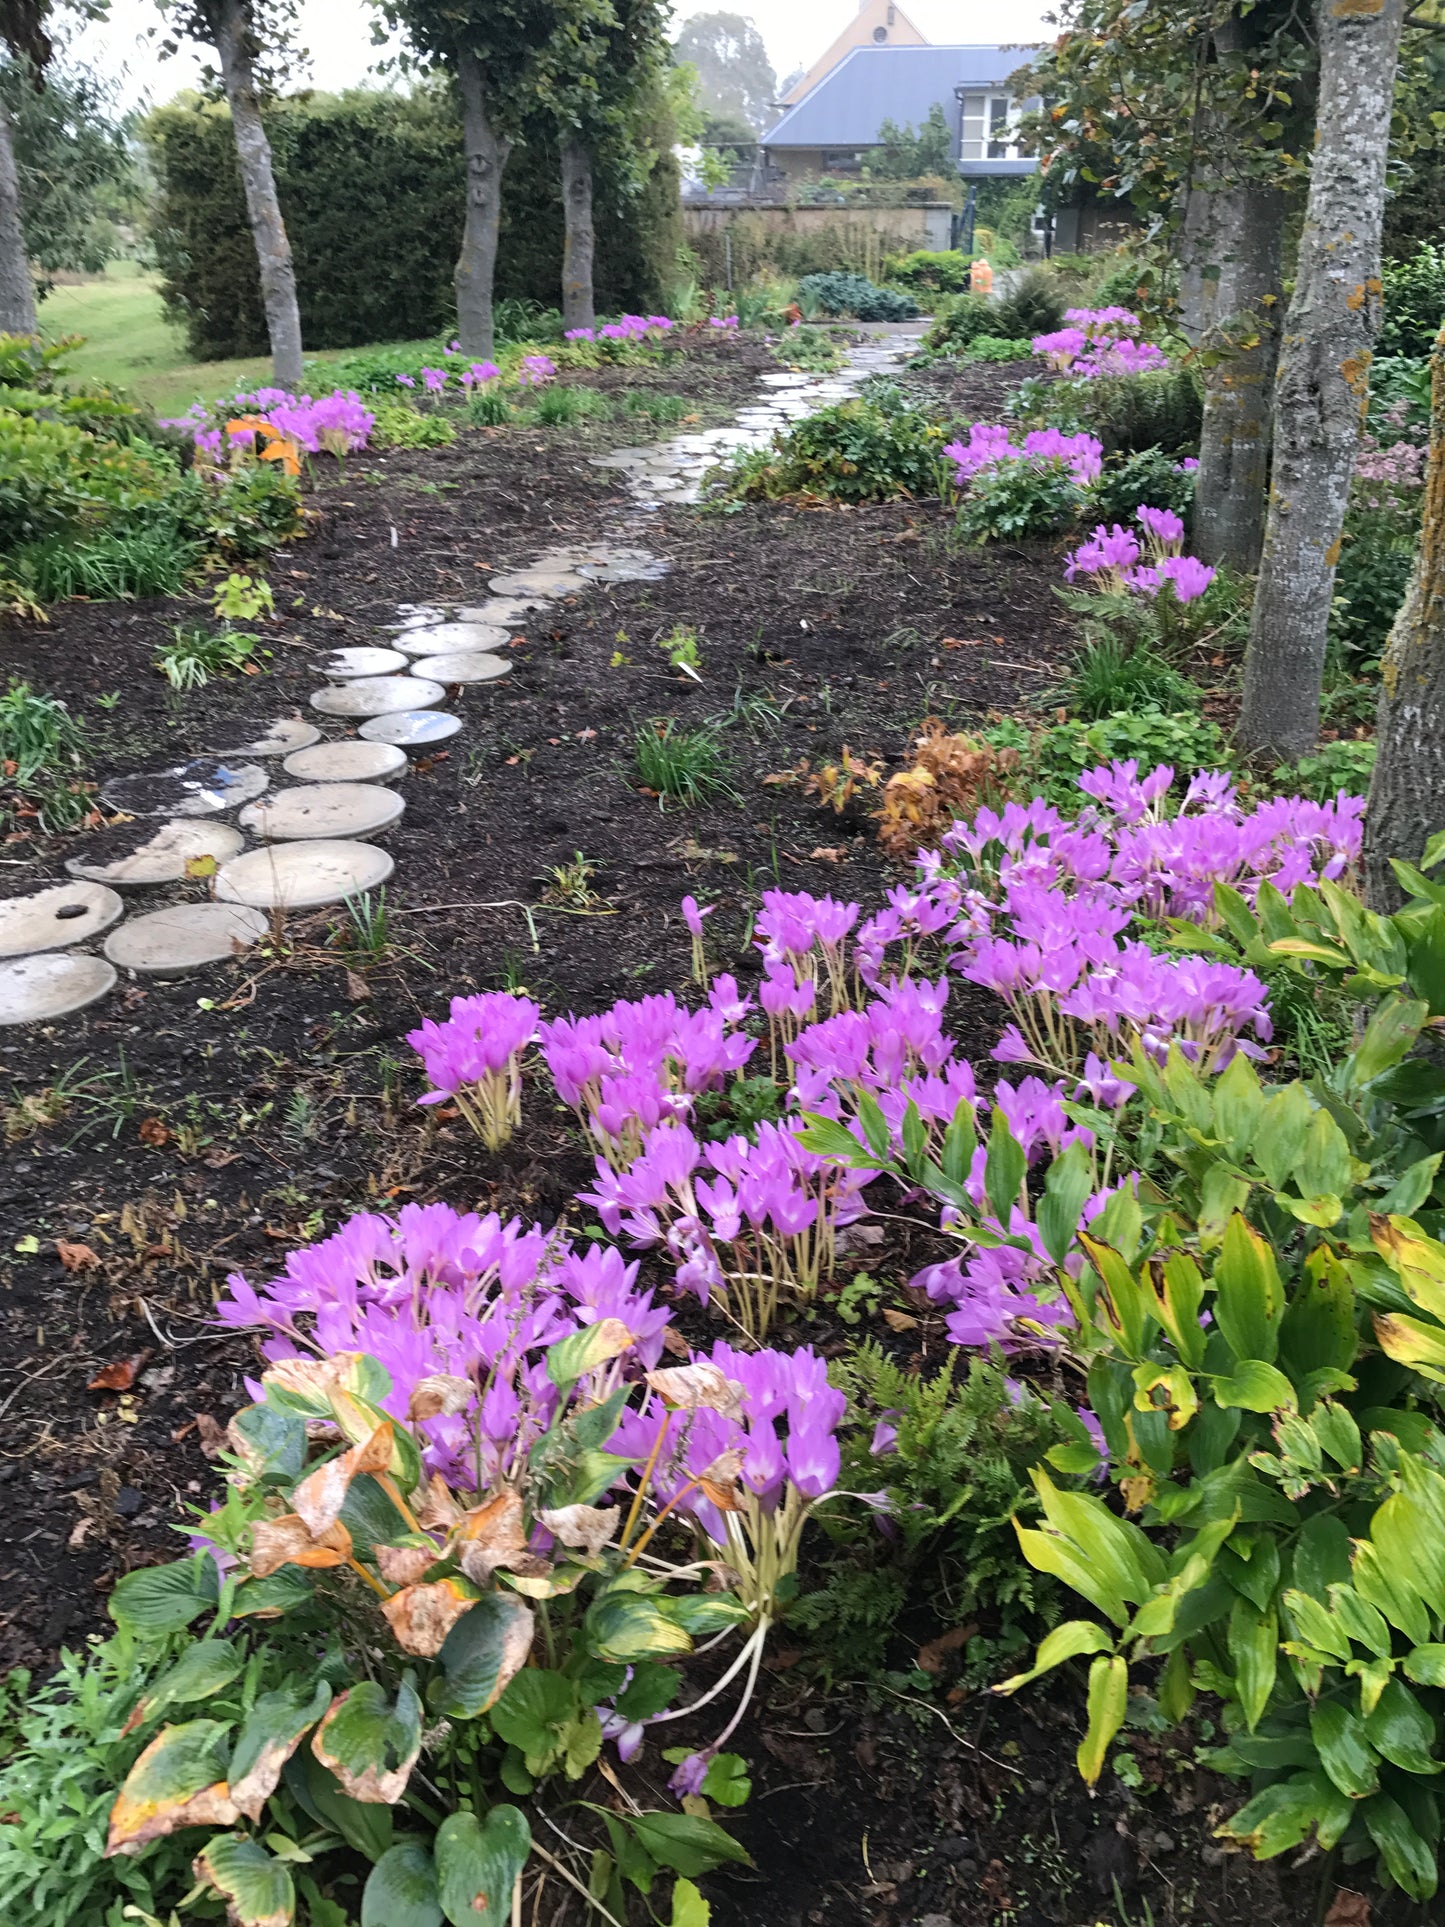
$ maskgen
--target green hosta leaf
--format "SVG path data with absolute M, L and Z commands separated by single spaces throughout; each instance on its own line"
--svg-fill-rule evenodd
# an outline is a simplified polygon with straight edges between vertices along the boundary
M 286 1790 L 318 1825 L 339 1835 L 347 1844 L 373 1864 L 383 1857 L 393 1843 L 392 1807 L 358 1801 L 343 1792 L 337 1778 L 315 1756 L 310 1747 L 298 1750 L 286 1763 L 283 1774 Z
M 1275 1366 L 1256 1359 L 1243 1359 L 1232 1375 L 1212 1379 L 1211 1386 L 1216 1403 L 1222 1407 L 1237 1407 L 1244 1410 L 1262 1413 L 1294 1410 L 1295 1392 L 1289 1380 Z
M 750 1857 L 740 1843 L 713 1821 L 699 1816 L 661 1812 L 647 1812 L 630 1816 L 628 1823 L 640 1844 L 656 1863 L 691 1879 L 727 1863 L 751 1865 Z
M 1215 1127 L 1230 1157 L 1236 1162 L 1242 1162 L 1250 1151 L 1264 1110 L 1265 1100 L 1255 1068 L 1243 1053 L 1238 1053 L 1215 1083 L 1213 1092 Z
M 302 1415 L 269 1400 L 243 1408 L 235 1415 L 228 1428 L 234 1441 L 239 1441 L 238 1454 L 251 1478 L 292 1482 L 300 1478 L 305 1467 L 307 1452 L 306 1422 Z
M 691 1881 L 680 1877 L 674 1887 L 672 1899 L 672 1913 L 670 1927 L 710 1927 L 711 1919 L 710 1905 Z
M 1432 1193 L 1444 1154 L 1437 1152 L 1410 1165 L 1379 1200 L 1376 1209 L 1383 1214 L 1411 1216 L 1424 1205 Z
M 372 1868 L 362 1896 L 361 1927 L 441 1927 L 443 1920 L 435 1865 L 429 1845 L 413 1835 L 396 1842 Z
M 1286 1086 L 1267 1101 L 1255 1135 L 1253 1154 L 1274 1192 L 1283 1189 L 1303 1150 L 1313 1111 L 1308 1095 L 1299 1083 Z
M 1375 1792 L 1378 1786 L 1378 1756 L 1368 1741 L 1363 1722 L 1339 1700 L 1323 1700 L 1314 1706 L 1310 1715 L 1310 1728 L 1323 1767 L 1333 1784 L 1350 1799 L 1361 1799 Z
M 1304 1287 L 1297 1292 L 1282 1321 L 1280 1331 L 1281 1352 L 1292 1374 L 1302 1379 L 1323 1368 L 1349 1370 L 1360 1348 L 1355 1319 L 1355 1294 L 1347 1269 L 1323 1243 L 1306 1259 Z
M 559 1748 L 561 1731 L 574 1719 L 580 1710 L 577 1692 L 573 1683 L 555 1671 L 534 1666 L 517 1674 L 491 1710 L 491 1724 L 500 1738 L 517 1747 L 531 1761 L 550 1757 Z
M 638 1661 L 632 1669 L 632 1677 L 615 1696 L 616 1711 L 628 1721 L 641 1721 L 668 1707 L 676 1696 L 681 1683 L 678 1671 L 672 1667 L 651 1661 Z M 599 1699 L 609 1695 L 599 1694 Z
M 1436 1734 L 1434 1720 L 1409 1688 L 1396 1677 L 1391 1677 L 1386 1683 L 1365 1723 L 1365 1734 L 1376 1751 L 1393 1765 L 1409 1773 L 1429 1776 L 1441 1771 L 1441 1765 L 1432 1757 Z
M 196 1876 L 206 1878 L 228 1902 L 228 1919 L 238 1927 L 288 1927 L 294 1915 L 295 1894 L 291 1873 L 283 1862 L 274 1858 L 253 1838 L 236 1834 L 214 1835 L 194 1861 Z
M 1418 1684 L 1435 1687 L 1445 1686 L 1445 1644 L 1424 1644 L 1414 1647 L 1403 1661 L 1403 1669 L 1407 1677 Z
M 207 1639 L 190 1646 L 174 1666 L 161 1676 L 136 1705 L 129 1722 L 132 1728 L 173 1706 L 189 1704 L 212 1696 L 233 1681 L 240 1673 L 243 1662 L 240 1653 L 227 1641 Z
M 706 1636 L 729 1627 L 745 1625 L 750 1617 L 748 1610 L 733 1594 L 684 1594 L 660 1597 L 656 1602 L 657 1607 L 667 1618 L 693 1636 Z
M 220 1594 L 216 1566 L 209 1554 L 201 1553 L 189 1559 L 157 1567 L 144 1567 L 124 1575 L 113 1588 L 108 1606 L 111 1617 L 127 1631 L 156 1636 L 177 1632 L 189 1625 L 204 1610 L 214 1611 Z
M 995 1215 L 1004 1227 L 1009 1224 L 1013 1207 L 1018 1202 L 1027 1168 L 1026 1154 L 1011 1133 L 1002 1109 L 995 1108 L 990 1132 L 985 1167 L 985 1191 Z
M 309 1602 L 314 1596 L 314 1578 L 311 1571 L 293 1566 L 286 1566 L 262 1579 L 243 1580 L 236 1589 L 232 1604 L 233 1617 L 240 1618 L 264 1615 L 283 1614 Z
M 582 1328 L 550 1347 L 546 1355 L 547 1373 L 553 1384 L 565 1389 L 589 1371 L 626 1351 L 633 1342 L 633 1336 L 622 1322 L 615 1318 L 604 1318 Z
M 1120 1518 L 1095 1496 L 1057 1488 L 1045 1472 L 1036 1469 L 1030 1474 L 1049 1525 L 1067 1536 L 1108 1572 L 1124 1598 L 1140 1602 L 1169 1576 L 1165 1560 L 1153 1541 L 1132 1521 Z
M 331 1688 L 320 1680 L 310 1692 L 303 1687 L 273 1691 L 258 1698 L 247 1716 L 232 1751 L 228 1772 L 231 1797 L 240 1812 L 259 1824 L 264 1804 L 276 1787 L 282 1771 L 304 1734 L 323 1717 L 331 1700 Z
M 1294 1776 L 1266 1787 L 1217 1830 L 1220 1836 L 1238 1841 L 1249 1847 L 1257 1859 L 1267 1859 L 1297 1848 L 1316 1827 L 1322 1847 L 1335 1843 L 1353 1815 L 1354 1805 L 1320 1772 Z
M 214 1720 L 198 1720 L 165 1728 L 139 1755 L 119 1792 L 111 1812 L 107 1854 L 138 1854 L 146 1845 L 181 1826 L 234 1823 L 238 1816 L 224 1778 L 229 1747 L 229 1727 Z
M 1349 1535 L 1342 1521 L 1330 1514 L 1318 1514 L 1305 1522 L 1296 1541 L 1291 1570 L 1295 1586 L 1323 1605 L 1328 1601 L 1328 1589 L 1331 1584 L 1348 1581 L 1351 1573 Z
M 505 1804 L 492 1807 L 482 1821 L 470 1812 L 450 1813 L 437 1830 L 434 1852 L 442 1912 L 453 1927 L 499 1927 L 511 1917 L 513 1889 L 531 1851 L 531 1831 L 525 1816 L 516 1808 Z
M 589 1709 L 568 1724 L 561 1732 L 561 1762 L 567 1778 L 573 1781 L 579 1780 L 599 1756 L 603 1743 L 603 1734 L 600 1720 L 595 1711 Z
M 585 1624 L 589 1651 L 598 1658 L 628 1663 L 665 1654 L 691 1652 L 693 1643 L 688 1633 L 660 1610 L 656 1602 L 632 1592 L 612 1592 L 595 1601 L 588 1611 Z
M 1360 1688 L 1360 1717 L 1367 1721 L 1373 1713 L 1394 1669 L 1394 1661 L 1388 1658 L 1374 1657 L 1367 1660 L 1352 1659 L 1345 1667 L 1346 1675 L 1358 1679 Z
M 1412 922 L 1407 933 L 1409 987 L 1428 1003 L 1432 1018 L 1445 1015 L 1445 906 L 1437 904 Z
M 1397 1362 L 1406 1364 L 1437 1383 L 1445 1382 L 1445 1328 L 1399 1313 L 1377 1313 L 1372 1314 L 1375 1336 L 1382 1350 Z
M 1401 1488 L 1383 1502 L 1371 1519 L 1370 1536 L 1391 1584 L 1420 1594 L 1438 1615 L 1445 1615 L 1445 1504 L 1441 1504 L 1445 1481 L 1407 1453 L 1400 1454 Z
M 1214 1273 L 1216 1323 L 1238 1360 L 1272 1362 L 1276 1355 L 1279 1325 L 1284 1311 L 1284 1294 L 1273 1254 L 1268 1244 L 1239 1213 L 1225 1227 L 1221 1251 Z
M 1166 1258 L 1163 1266 L 1164 1284 L 1160 1314 L 1171 1339 L 1185 1366 L 1191 1371 L 1199 1371 L 1204 1361 L 1207 1338 L 1198 1318 L 1204 1299 L 1204 1280 L 1194 1259 L 1185 1253 L 1174 1253 Z
M 1297 1589 L 1290 1589 L 1283 1594 L 1283 1602 L 1299 1637 L 1320 1652 L 1329 1654 L 1343 1662 L 1351 1658 L 1352 1651 L 1349 1639 L 1342 1626 L 1318 1600 Z
M 1114 1641 L 1106 1630 L 1094 1622 L 1074 1620 L 1057 1627 L 1040 1642 L 1033 1667 L 1026 1672 L 1013 1676 L 996 1686 L 993 1690 L 1001 1694 L 1011 1694 L 1067 1660 L 1084 1655 L 1111 1651 Z
M 363 1804 L 393 1805 L 402 1795 L 421 1747 L 422 1708 L 409 1674 L 400 1681 L 394 1701 L 380 1682 L 361 1680 L 333 1703 L 312 1740 L 312 1754 L 334 1774 L 343 1792 Z
M 1077 1752 L 1078 1771 L 1089 1786 L 1096 1784 L 1102 1770 L 1109 1745 L 1121 1726 L 1127 1709 L 1128 1681 L 1127 1662 L 1121 1655 L 1101 1656 L 1093 1660 L 1090 1669 L 1087 1699 L 1087 1730 Z
M 1329 1595 L 1331 1609 L 1348 1636 L 1379 1657 L 1386 1657 L 1391 1653 L 1393 1641 L 1389 1627 L 1379 1610 L 1363 1598 L 1348 1584 L 1337 1583 L 1330 1586 Z
M 1395 1881 L 1409 1897 L 1419 1901 L 1434 1896 L 1438 1881 L 1435 1854 L 1411 1823 L 1402 1807 L 1387 1795 L 1378 1794 L 1363 1805 L 1362 1815 L 1366 1827 Z
M 1275 1193 L 1274 1202 L 1287 1211 L 1299 1222 L 1323 1229 L 1336 1224 L 1344 1213 L 1344 1203 L 1336 1193 L 1328 1193 L 1299 1197 L 1284 1193 Z
M 730 1753 L 719 1753 L 710 1761 L 702 1789 L 704 1796 L 720 1805 L 731 1808 L 743 1806 L 750 1796 L 752 1787 L 746 1763 L 741 1756 Z
M 1303 1148 L 1293 1173 L 1296 1186 L 1303 1196 L 1311 1198 L 1329 1195 L 1339 1197 L 1350 1190 L 1353 1176 L 1349 1146 L 1338 1124 L 1326 1110 L 1315 1111 L 1307 1131 Z
M 1237 1598 L 1231 1611 L 1228 1636 L 1229 1650 L 1235 1673 L 1236 1686 L 1248 1728 L 1252 1732 L 1265 1711 L 1273 1689 L 1276 1675 L 1278 1644 L 1277 1618 L 1272 1606 L 1261 1613 L 1248 1599 Z
M 1082 1143 L 1075 1140 L 1051 1163 L 1046 1177 L 1044 1195 L 1037 1205 L 1035 1217 L 1045 1249 L 1060 1266 L 1075 1243 L 1082 1209 L 1093 1187 L 1092 1162 Z
M 1358 1472 L 1362 1464 L 1363 1446 L 1358 1425 L 1348 1409 L 1333 1401 L 1323 1401 L 1314 1410 L 1310 1422 L 1314 1435 L 1327 1453 L 1345 1472 Z
M 1399 1548 L 1390 1540 L 1388 1553 L 1382 1555 L 1380 1546 L 1371 1540 L 1356 1543 L 1352 1565 L 1352 1577 L 1356 1591 L 1373 1605 L 1416 1646 L 1424 1646 L 1431 1638 L 1431 1617 L 1414 1586 L 1413 1575 L 1409 1568 L 1399 1566 Z
M 530 1608 L 510 1594 L 487 1592 L 455 1622 L 438 1653 L 439 1674 L 428 1693 L 435 1710 L 447 1718 L 474 1718 L 489 1709 L 526 1664 L 534 1634 L 534 1617 Z

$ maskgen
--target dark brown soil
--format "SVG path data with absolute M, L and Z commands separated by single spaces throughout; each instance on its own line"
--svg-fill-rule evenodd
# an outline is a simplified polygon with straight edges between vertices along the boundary
M 776 883 L 875 901 L 895 881 L 861 814 L 840 820 L 775 775 L 847 745 L 896 768 L 919 721 L 1018 706 L 1046 686 L 1069 642 L 1050 553 L 956 548 L 934 503 L 838 511 L 766 505 L 726 515 L 671 508 L 642 517 L 587 453 L 642 436 L 622 423 L 582 429 L 466 431 L 451 449 L 359 459 L 314 497 L 310 536 L 271 561 L 278 608 L 264 671 L 174 696 L 152 666 L 159 644 L 204 604 L 69 605 L 0 633 L 4 668 L 69 702 L 93 741 L 91 777 L 164 765 L 305 704 L 323 648 L 376 641 L 398 603 L 480 601 L 489 575 L 606 528 L 671 560 L 668 578 L 573 597 L 516 641 L 510 678 L 457 697 L 466 729 L 409 775 L 390 890 L 391 952 L 369 961 L 340 911 L 293 919 L 269 954 L 172 985 L 136 986 L 46 1030 L 0 1031 L 0 1089 L 10 1140 L 0 1172 L 0 1300 L 8 1383 L 0 1395 L 0 1663 L 40 1664 L 103 1621 L 104 1598 L 122 1571 L 176 1552 L 175 1522 L 212 1484 L 198 1419 L 223 1421 L 243 1399 L 249 1343 L 208 1331 L 209 1308 L 229 1269 L 264 1275 L 288 1250 L 360 1209 L 434 1197 L 556 1219 L 589 1172 L 574 1136 L 533 1101 L 520 1137 L 498 1158 L 414 1102 L 422 1086 L 404 1034 L 456 991 L 523 982 L 554 1011 L 687 984 L 689 945 L 676 905 L 687 890 L 718 902 L 711 943 L 750 974 L 743 938 L 759 891 Z M 1071 1689 L 937 1707 L 821 1685 L 798 1657 L 771 1679 L 745 1748 L 758 1789 L 737 1822 L 758 1872 L 711 1883 L 719 1927 L 997 1927 L 1181 1921 L 1297 1927 L 1314 1918 L 1317 1880 L 1221 1855 L 1209 1839 L 1215 1788 L 1183 1754 L 1141 1734 L 1142 1789 L 1086 1798 L 1072 1765 L 1082 1695 Z M 686 811 L 639 792 L 632 764 L 635 732 L 661 718 L 721 729 L 728 791 Z M 720 420 L 772 362 L 750 344 L 646 379 L 699 396 L 702 420 Z M 59 876 L 72 843 L 21 819 L 3 848 L 0 890 L 10 895 Z M 956 985 L 950 1010 L 966 1050 L 983 1059 L 999 1025 L 997 1005 Z M 549 872 L 582 852 L 593 867 L 590 904 L 548 902 Z M 703 683 L 675 674 L 656 640 L 682 623 L 699 634 Z M 995 405 L 1007 376 L 977 368 L 955 378 L 961 415 Z M 87 1389 L 115 1367 L 131 1389 Z M 919 1260 L 899 1247 L 888 1261 L 901 1277 Z

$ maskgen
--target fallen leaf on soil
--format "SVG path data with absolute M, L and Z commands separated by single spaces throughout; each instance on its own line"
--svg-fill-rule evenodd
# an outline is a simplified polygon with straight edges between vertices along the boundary
M 134 1385 L 139 1374 L 154 1355 L 154 1350 L 150 1347 L 126 1359 L 117 1361 L 105 1367 L 88 1383 L 87 1390 L 128 1392 Z
M 124 992 L 122 999 L 122 1008 L 128 1012 L 133 1010 L 146 1000 L 148 994 L 147 990 L 138 985 L 133 985 Z
M 977 1622 L 969 1622 L 962 1626 L 953 1628 L 920 1647 L 917 1656 L 917 1664 L 921 1670 L 935 1676 L 941 1672 L 944 1654 L 961 1649 L 978 1631 Z
M 207 1413 L 196 1414 L 195 1422 L 203 1455 L 209 1460 L 214 1460 L 228 1445 L 228 1436 L 226 1431 L 213 1416 Z
M 224 1150 L 218 1147 L 207 1153 L 202 1160 L 203 1165 L 210 1169 L 216 1170 L 224 1168 L 241 1156 L 241 1152 Z
M 849 852 L 846 846 L 817 846 L 810 853 L 810 860 L 820 860 L 836 863 L 842 862 L 848 858 Z
M 1368 1897 L 1352 1890 L 1338 1889 L 1325 1918 L 1324 1927 L 1371 1927 L 1371 1903 Z
M 582 742 L 588 742 L 596 739 L 597 733 L 595 729 L 589 727 L 577 732 L 575 739 Z
M 94 1528 L 96 1522 L 91 1516 L 83 1516 L 76 1522 L 67 1539 L 67 1548 L 72 1551 L 80 1549 L 88 1533 Z
M 911 1315 L 891 1309 L 885 1308 L 882 1314 L 885 1322 L 893 1332 L 901 1333 L 918 1329 L 919 1320 Z
M 98 1255 L 89 1245 L 56 1239 L 56 1250 L 66 1271 L 75 1272 L 97 1267 L 100 1262 Z
M 166 1125 L 159 1117 L 152 1116 L 142 1119 L 138 1127 L 138 1135 L 141 1142 L 158 1147 L 163 1146 L 169 1141 L 171 1133 Z
M 690 1349 L 686 1340 L 676 1327 L 669 1325 L 664 1328 L 663 1335 L 664 1348 L 670 1355 L 684 1359 L 690 1358 Z
M 359 973 L 348 968 L 345 973 L 347 996 L 351 1002 L 369 1001 L 372 997 L 371 988 Z

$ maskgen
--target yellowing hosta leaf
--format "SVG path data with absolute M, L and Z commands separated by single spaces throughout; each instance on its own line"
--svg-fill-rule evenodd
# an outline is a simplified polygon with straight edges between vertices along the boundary
M 282 1769 L 306 1733 L 325 1713 L 332 1697 L 328 1684 L 319 1681 L 313 1692 L 278 1690 L 258 1697 L 237 1737 L 229 1764 L 230 1798 L 238 1810 L 257 1825 L 265 1804 L 278 1783 Z
M 453 1626 L 476 1603 L 462 1582 L 452 1577 L 427 1584 L 414 1584 L 401 1589 L 382 1603 L 381 1609 L 401 1647 L 414 1655 L 430 1658 L 439 1652 Z
M 1445 1382 L 1445 1329 L 1398 1313 L 1372 1313 L 1375 1334 L 1381 1348 L 1389 1357 L 1406 1364 L 1437 1382 Z
M 1071 1658 L 1112 1650 L 1113 1641 L 1107 1630 L 1093 1622 L 1075 1620 L 1057 1627 L 1040 1642 L 1033 1667 L 1029 1671 L 1011 1677 L 992 1689 L 1003 1696 L 1010 1694 Z
M 1109 1745 L 1121 1726 L 1127 1709 L 1128 1681 L 1127 1661 L 1121 1656 L 1095 1658 L 1090 1669 L 1087 1702 L 1088 1724 L 1085 1736 L 1078 1749 L 1077 1760 L 1079 1773 L 1091 1787 L 1097 1782 L 1103 1767 Z
M 570 1335 L 548 1349 L 546 1357 L 548 1376 L 557 1386 L 567 1386 L 585 1374 L 627 1350 L 634 1342 L 633 1333 L 617 1318 L 604 1318 Z
M 207 1824 L 232 1825 L 239 1817 L 224 1776 L 229 1752 L 229 1729 L 219 1721 L 199 1720 L 166 1728 L 144 1749 L 129 1773 L 112 1808 L 106 1855 L 137 1855 L 153 1840 L 166 1836 L 179 1827 Z
M 294 1888 L 288 1867 L 267 1853 L 259 1843 L 244 1835 L 224 1834 L 213 1837 L 192 1864 L 197 1879 L 207 1881 L 221 1893 L 228 1903 L 228 1920 L 236 1927 L 289 1927 L 294 1915 Z
M 421 1705 L 409 1676 L 401 1682 L 394 1704 L 381 1684 L 364 1680 L 334 1701 L 311 1740 L 312 1752 L 335 1776 L 344 1792 L 361 1803 L 395 1805 L 404 1791 L 421 1746 Z

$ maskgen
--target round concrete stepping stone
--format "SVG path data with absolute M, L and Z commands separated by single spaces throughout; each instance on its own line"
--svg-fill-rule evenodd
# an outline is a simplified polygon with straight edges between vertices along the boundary
M 406 656 L 398 650 L 366 646 L 337 648 L 315 664 L 317 671 L 335 682 L 387 675 L 406 669 Z
M 446 712 L 418 710 L 390 713 L 363 723 L 357 734 L 368 742 L 392 744 L 408 749 L 423 749 L 432 747 L 456 734 L 463 727 L 461 718 Z
M 170 905 L 125 923 L 111 933 L 105 944 L 105 955 L 114 966 L 141 975 L 163 978 L 179 976 L 212 963 L 226 960 L 255 943 L 269 929 L 265 911 L 227 902 L 210 901 Z
M 297 752 L 286 759 L 283 767 L 288 774 L 305 783 L 367 783 L 385 781 L 406 770 L 409 763 L 404 750 L 392 744 L 348 740 L 320 744 Z
M 661 580 L 669 571 L 670 565 L 659 560 L 629 562 L 614 560 L 607 562 L 586 563 L 579 565 L 578 573 L 591 581 L 605 583 Z
M 92 881 L 79 881 L 53 886 L 0 902 L 0 957 L 20 956 L 77 945 L 109 929 L 123 914 L 123 899 L 112 890 Z
M 51 953 L 0 964 L 0 1025 L 16 1025 L 57 1019 L 82 1009 L 104 996 L 116 983 L 118 973 L 108 961 L 88 954 Z
M 210 859 L 218 864 L 241 852 L 245 838 L 231 826 L 215 822 L 183 819 L 162 824 L 159 829 L 149 830 L 141 823 L 121 825 L 91 841 L 81 855 L 66 860 L 68 874 L 93 882 L 115 886 L 139 886 L 183 880 L 192 861 Z
M 504 657 L 480 650 L 458 650 L 419 659 L 413 666 L 413 675 L 420 678 L 431 678 L 445 685 L 477 683 L 498 679 L 510 672 L 511 662 Z
M 513 630 L 526 626 L 527 619 L 549 609 L 556 597 L 542 595 L 499 596 L 486 612 L 486 619 L 491 623 L 504 625 Z
M 101 799 L 109 808 L 134 816 L 196 817 L 221 813 L 249 801 L 264 792 L 270 783 L 268 773 L 257 764 L 225 762 L 216 757 L 201 757 L 159 772 L 112 778 L 101 788 Z
M 375 717 L 405 710 L 426 708 L 441 702 L 445 694 L 443 686 L 417 677 L 395 675 L 360 679 L 316 692 L 310 698 L 311 706 L 324 714 L 341 717 Z
M 379 832 L 395 822 L 405 811 L 405 801 L 391 789 L 362 783 L 335 782 L 305 785 L 278 791 L 243 810 L 240 821 L 252 833 L 270 840 L 337 840 L 358 838 Z
M 307 909 L 332 903 L 383 885 L 394 872 L 394 860 L 388 852 L 365 842 L 328 840 L 283 843 L 248 852 L 223 866 L 216 879 L 215 890 L 218 901 L 248 905 L 260 909 Z
M 398 647 L 412 657 L 460 651 L 490 651 L 506 647 L 513 632 L 507 627 L 489 620 L 485 623 L 453 622 L 408 631 L 398 639 Z
M 232 744 L 213 750 L 213 755 L 235 757 L 272 757 L 288 754 L 320 740 L 320 731 L 311 723 L 300 717 L 279 719 L 263 726 L 253 740 Z M 238 725 L 238 731 L 246 726 Z
M 573 594 L 584 586 L 583 580 L 570 570 L 552 569 L 530 569 L 491 578 L 488 585 L 490 591 L 499 596 L 519 596 L 538 595 L 551 599 Z

